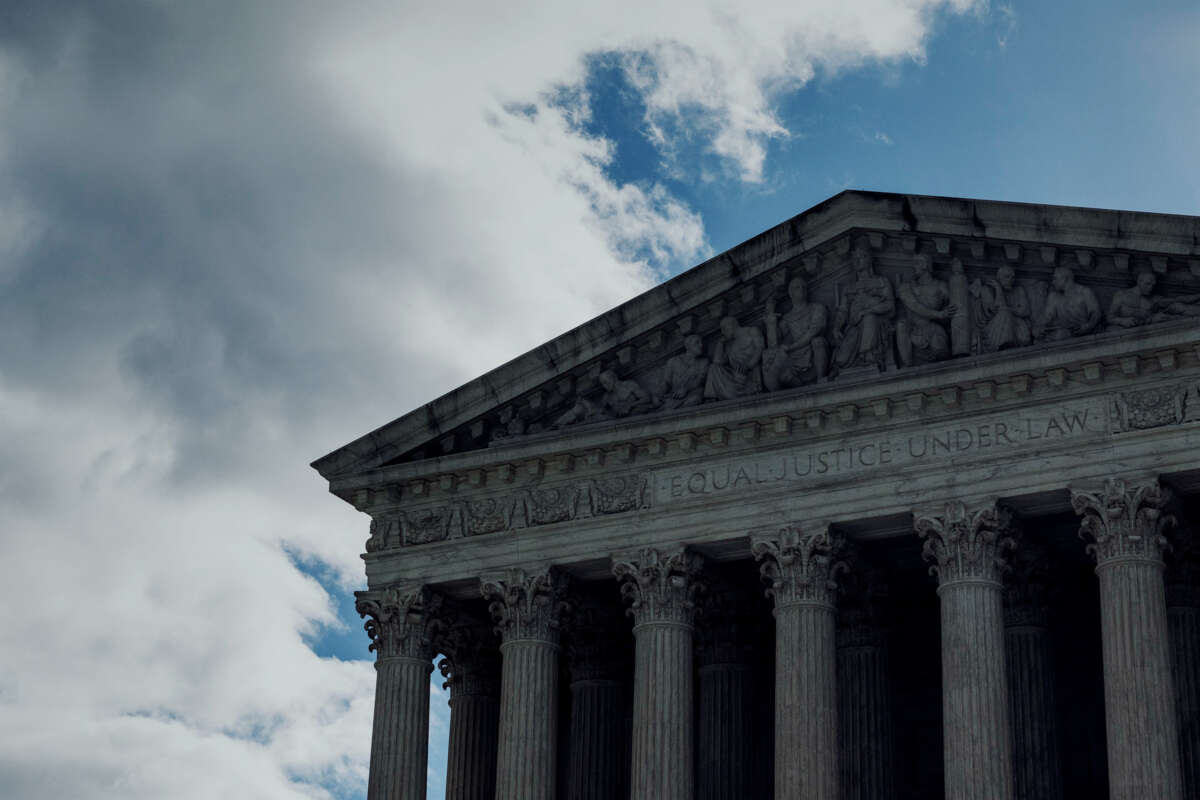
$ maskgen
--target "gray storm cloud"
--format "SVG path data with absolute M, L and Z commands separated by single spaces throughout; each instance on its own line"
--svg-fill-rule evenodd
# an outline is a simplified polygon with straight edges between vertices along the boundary
M 347 592 L 359 582 L 367 520 L 326 495 L 308 461 L 643 289 L 709 252 L 701 217 L 654 179 L 618 183 L 609 174 L 614 148 L 579 124 L 591 111 L 581 86 L 589 53 L 628 53 L 648 103 L 647 127 L 667 154 L 692 121 L 738 181 L 761 178 L 765 139 L 786 134 L 770 110 L 771 87 L 803 83 L 818 63 L 838 68 L 919 54 L 938 2 L 809 3 L 729 26 L 730 10 L 708 17 L 675 7 L 569 11 L 565 3 L 534 10 L 370 3 L 339 10 L 319 3 L 7 2 L 0 12 L 0 524 L 0 660 L 0 794 L 9 797 L 360 797 L 366 768 L 373 676 L 369 663 L 317 657 L 305 642 L 325 626 L 343 626 L 329 594 L 288 553 L 328 565 Z

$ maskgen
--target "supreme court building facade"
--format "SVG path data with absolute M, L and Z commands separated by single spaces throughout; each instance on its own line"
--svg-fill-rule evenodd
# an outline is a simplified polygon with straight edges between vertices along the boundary
M 447 798 L 478 800 L 616 799 L 959 800 L 1197 800 L 1200 790 L 1200 218 L 1193 217 L 846 191 L 314 462 L 334 493 L 371 518 L 364 558 L 369 588 L 356 598 L 378 661 L 369 800 L 425 798 L 430 674 L 437 655 L 451 693 Z

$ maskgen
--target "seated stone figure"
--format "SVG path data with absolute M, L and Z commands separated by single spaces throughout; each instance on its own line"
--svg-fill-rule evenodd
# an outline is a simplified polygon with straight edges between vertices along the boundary
M 1030 320 L 1032 313 L 1032 305 L 1025 288 L 1015 284 L 1015 271 L 1009 265 L 1003 265 L 997 270 L 996 277 L 973 285 L 971 291 L 977 298 L 979 325 L 980 351 L 988 353 L 1011 347 L 1028 345 L 1033 341 Z
M 661 396 L 656 400 L 661 409 L 673 409 L 696 405 L 702 403 L 710 361 L 703 354 L 703 341 L 698 335 L 692 334 L 684 338 L 684 352 L 671 357 L 667 362 L 662 377 L 663 386 Z
M 605 391 L 597 403 L 581 395 L 570 409 L 555 420 L 552 427 L 559 428 L 578 422 L 593 422 L 625 417 L 650 410 L 652 406 L 650 395 L 634 380 L 620 380 L 615 372 L 610 369 L 601 372 L 598 377 L 599 382 Z
M 892 331 L 891 322 L 895 312 L 895 296 L 890 281 L 874 273 L 871 255 L 863 248 L 857 247 L 851 256 L 857 278 L 842 293 L 833 324 L 834 362 L 841 369 L 863 366 L 876 366 L 881 370 L 886 368 L 891 354 Z
M 726 316 L 720 322 L 721 336 L 717 343 L 708 373 L 704 395 L 706 399 L 725 400 L 757 393 L 763 391 L 760 362 L 764 348 L 762 334 L 757 328 L 740 325 L 734 317 Z
M 1058 341 L 1099 331 L 1102 318 L 1102 313 L 1095 294 L 1090 288 L 1076 283 L 1073 271 L 1067 267 L 1059 267 L 1054 270 L 1051 290 L 1047 295 L 1045 305 L 1034 325 L 1034 336 L 1040 341 Z
M 1196 303 L 1200 296 L 1194 295 L 1168 298 L 1153 294 L 1158 280 L 1152 271 L 1143 271 L 1138 274 L 1135 286 L 1114 292 L 1108 315 L 1109 324 L 1129 328 L 1182 316 L 1200 316 L 1200 305 Z
M 933 277 L 930 256 L 920 253 L 914 258 L 912 280 L 902 281 L 897 293 L 905 312 L 896 327 L 896 343 L 901 364 L 906 366 L 942 360 L 950 356 L 950 340 L 946 324 L 956 313 L 956 308 L 950 302 L 950 293 L 946 283 Z
M 763 378 L 766 388 L 771 391 L 826 379 L 828 364 L 828 347 L 825 337 L 828 315 L 825 305 L 808 301 L 806 281 L 798 276 L 787 285 L 792 307 L 787 313 L 777 316 L 774 295 L 768 299 L 765 316 L 767 347 L 763 355 Z

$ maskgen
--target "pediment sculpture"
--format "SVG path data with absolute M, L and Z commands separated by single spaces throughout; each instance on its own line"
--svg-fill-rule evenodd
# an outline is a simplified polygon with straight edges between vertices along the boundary
M 970 280 L 960 258 L 940 267 L 928 252 L 913 253 L 908 269 L 892 279 L 877 272 L 871 252 L 859 243 L 850 252 L 851 277 L 834 286 L 837 301 L 833 314 L 825 304 L 809 297 L 809 280 L 799 275 L 787 282 L 785 292 L 771 291 L 754 320 L 725 314 L 708 349 L 699 333 L 684 335 L 680 351 L 672 353 L 661 368 L 636 377 L 621 378 L 612 367 L 598 373 L 599 392 L 578 394 L 565 412 L 553 419 L 552 428 L 683 408 L 832 381 L 849 373 L 894 371 L 959 357 L 994 353 L 1044 342 L 1056 342 L 1113 329 L 1128 328 L 1200 315 L 1200 294 L 1165 297 L 1157 291 L 1157 276 L 1149 270 L 1139 272 L 1132 286 L 1113 292 L 1106 315 L 1095 290 L 1079 282 L 1071 266 L 1055 266 L 1050 281 L 1035 279 L 1018 280 L 1017 271 L 1007 262 Z

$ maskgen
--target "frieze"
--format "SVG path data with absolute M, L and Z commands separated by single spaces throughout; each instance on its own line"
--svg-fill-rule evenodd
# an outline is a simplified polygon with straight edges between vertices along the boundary
M 935 422 L 915 431 L 845 438 L 834 443 L 826 443 L 731 459 L 703 467 L 671 467 L 653 473 L 654 505 L 659 506 L 705 496 L 731 494 L 774 484 L 788 483 L 805 484 L 880 471 L 893 472 L 904 467 L 1003 450 L 1010 451 L 1102 436 L 1108 433 L 1108 421 L 1103 399 L 1086 400 L 992 415 L 942 425 Z
M 421 508 L 382 513 L 371 521 L 371 535 L 366 548 L 369 553 L 404 546 L 411 546 L 609 515 L 626 513 L 650 508 L 653 500 L 648 473 L 630 473 L 553 486 L 521 489 L 509 495 L 457 501 Z
M 1200 383 L 1194 382 L 1155 387 L 1118 393 L 1112 397 L 1111 413 L 1115 431 L 1121 432 L 1141 430 L 1200 420 Z

